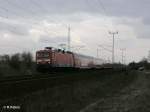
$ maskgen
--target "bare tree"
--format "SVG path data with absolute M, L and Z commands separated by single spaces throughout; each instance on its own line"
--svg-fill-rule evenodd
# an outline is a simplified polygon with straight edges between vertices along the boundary
M 12 55 L 10 61 L 10 63 L 9 63 L 12 68 L 19 70 L 21 66 L 19 65 L 21 64 L 20 55 L 19 53 Z
M 33 58 L 31 53 L 29 52 L 25 52 L 21 54 L 21 60 L 24 67 L 29 69 L 30 68 L 32 67 Z

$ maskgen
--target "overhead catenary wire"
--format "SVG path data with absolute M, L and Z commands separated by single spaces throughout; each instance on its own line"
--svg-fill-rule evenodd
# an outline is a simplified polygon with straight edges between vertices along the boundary
M 15 2 L 10 2 L 10 0 L 6 0 L 4 1 L 11 5 L 15 6 L 16 8 L 20 9 L 26 13 L 27 8 L 25 8 L 19 5 L 14 3 Z M 32 10 L 28 10 L 28 14 L 30 11 L 31 14 L 35 16 L 36 15 L 38 14 Z
M 95 6 L 97 7 L 97 10 L 99 10 L 99 6 L 103 10 L 104 15 L 106 15 L 104 16 L 104 21 L 106 21 L 106 26 L 105 26 L 107 30 L 107 33 L 108 33 L 108 31 L 110 31 L 110 30 L 115 29 L 116 31 L 118 31 L 116 27 L 115 28 L 111 21 L 112 29 L 110 29 L 110 27 L 109 28 L 110 24 L 108 25 L 106 20 L 108 20 L 108 18 L 107 17 L 111 15 L 108 13 L 108 9 L 106 9 L 105 5 L 103 4 L 102 0 L 94 0 L 92 2 L 94 2 L 95 1 Z M 86 0 L 86 2 L 89 5 L 90 8 L 92 8 L 91 6 L 93 6 L 89 2 L 88 0 Z M 95 7 L 93 7 L 93 10 Z M 97 6 L 97 5 L 99 5 Z M 105 16 L 107 16 L 105 17 Z M 96 2 L 97 1 L 97 2 Z
M 6 4 L 13 5 L 15 7 L 17 7 L 20 11 L 20 8 L 23 12 L 28 13 L 29 13 L 29 12 L 24 11 L 27 9 L 20 6 L 21 5 L 16 5 L 15 3 L 8 1 L 10 0 L 6 0 L 4 1 L 8 3 Z M 30 12 L 30 14 L 31 12 L 33 16 L 31 17 L 34 18 L 35 22 L 34 20 L 33 22 L 33 20 L 28 18 L 27 21 L 27 22 L 31 22 L 32 24 L 39 25 L 39 23 L 36 17 L 35 19 L 34 17 L 36 13 L 37 14 L 38 13 L 31 11 Z M 17 13 L 16 12 L 11 10 L 12 11 L 8 10 L 10 9 L 4 8 L 0 6 L 0 10 L 1 9 L 8 12 L 8 11 L 14 14 L 18 17 L 19 17 Z M 48 30 L 44 28 L 43 30 L 48 34 L 51 34 L 47 31 Z M 26 16 L 22 15 L 20 15 L 20 17 L 27 18 Z M 54 31 L 52 32 L 59 33 L 55 31 Z M 65 25 L 66 28 L 68 26 L 66 25 Z M 51 22 L 54 23 L 54 21 Z M 6 18 L 8 18 L 7 16 Z M 64 26 L 64 24 L 62 25 Z M 48 21 L 49 21 L 49 20 L 48 19 Z
M 31 2 L 38 8 L 48 13 L 50 12 L 44 7 L 36 0 L 37 1 L 33 0 L 30 0 L 30 2 Z
M 112 32 L 112 31 L 107 30 L 109 31 L 109 34 L 112 34 L 113 35 L 113 42 L 112 42 L 112 63 L 114 63 L 115 62 L 115 54 L 114 54 L 114 36 L 115 34 L 118 34 L 118 31 L 115 31 L 115 32 L 114 31 Z M 104 5 L 101 0 L 97 0 L 97 2 L 98 2 L 99 6 L 102 8 L 106 16 L 109 16 L 109 15 Z M 113 24 L 112 24 L 113 29 L 117 29 L 113 26 Z M 112 23 L 112 22 L 111 22 Z
M 101 45 L 98 46 L 105 50 L 111 53 L 112 53 L 112 50 L 109 49 L 104 47 Z
M 4 7 L 0 6 L 0 8 L 4 13 L 5 11 L 5 15 L 1 15 L 0 17 L 3 19 L 9 20 L 13 19 L 11 17 L 11 15 L 10 16 L 6 16 L 6 14 L 10 15 L 7 13 L 11 13 L 11 14 L 17 16 L 15 17 L 19 17 L 19 21 L 22 17 L 23 19 L 28 18 L 22 14 L 20 15 L 19 11 L 20 13 L 20 8 L 23 12 L 24 14 L 24 12 L 29 13 L 25 11 L 23 7 L 23 9 L 19 6 L 17 4 L 17 10 L 18 8 L 19 12 L 15 10 L 9 9 L 8 7 Z M 34 18 L 35 21 L 31 21 L 33 20 L 29 18 L 25 20 L 28 20 L 23 22 L 23 23 L 26 22 L 31 22 L 35 25 L 39 26 L 39 22 L 37 20 L 34 15 L 31 17 Z M 14 24 L 10 25 L 13 26 L 8 29 L 10 30 L 8 31 L 13 32 L 17 27 L 18 26 L 14 26 L 16 24 L 12 25 Z M 50 32 L 49 32 L 47 27 L 46 30 L 44 26 L 44 29 L 41 30 L 43 30 L 48 34 L 50 34 Z M 9 5 L 14 5 L 12 6 L 16 7 L 15 3 L 11 3 L 10 1 L 6 3 L 9 3 Z M 52 32 L 54 32 L 58 34 L 58 32 L 54 31 Z M 36 13 L 32 12 L 32 14 L 34 14 Z M 19 23 L 18 20 L 17 22 Z M 60 25 L 62 25 L 61 23 Z M 21 23 L 22 25 L 22 22 Z
M 94 11 L 99 13 L 101 7 L 96 5 L 99 3 L 94 2 L 95 0 L 92 1 L 92 3 L 89 2 L 92 0 L 88 1 L 90 0 L 85 0 L 86 4 L 88 5 L 92 12 L 92 10 L 94 10 L 96 10 Z M 105 31 L 107 35 L 108 30 L 109 31 L 110 30 L 108 25 L 106 24 L 104 24 L 104 26 L 107 31 Z M 106 18 L 107 17 L 103 17 L 104 21 L 106 21 L 107 24 Z M 94 6 L 92 4 L 93 2 Z M 104 13 L 104 15 L 105 15 L 105 14 Z
M 126 58 L 125 53 L 126 49 L 124 48 L 119 49 L 121 50 L 121 52 L 122 64 L 125 64 L 125 56 Z
M 108 16 L 109 15 L 104 5 L 101 0 L 97 0 L 98 3 L 103 10 L 106 16 Z
M 41 10 L 44 10 L 44 11 L 47 10 L 40 6 L 40 4 L 37 3 L 37 1 L 29 0 L 32 1 L 33 5 L 35 5 L 37 8 L 40 8 Z M 8 4 L 13 5 L 13 6 L 16 6 L 16 4 L 11 2 L 12 1 L 6 0 Z M 19 9 L 23 10 L 24 11 L 25 11 L 24 8 L 22 9 L 18 4 L 17 7 Z M 49 34 L 48 28 L 46 28 L 46 30 L 44 30 L 46 33 Z M 63 26 L 68 27 L 67 25 L 62 24 Z M 32 14 L 37 14 L 35 12 L 34 13 L 32 12 Z M 59 33 L 55 31 L 52 32 Z M 34 24 L 36 21 L 34 21 Z M 16 15 L 17 15 L 17 14 Z M 29 19 L 28 19 L 29 20 Z M 36 19 L 35 20 L 36 20 Z
M 105 6 L 102 1 L 103 0 L 96 0 L 98 5 L 101 7 L 105 15 L 105 17 L 106 15 L 105 20 L 106 18 L 107 17 L 111 15 L 110 14 L 107 7 L 107 10 Z M 117 32 L 118 31 L 116 27 L 117 26 L 115 26 L 111 23 L 113 30 L 114 28 Z M 108 31 L 109 31 L 109 30 L 108 29 Z
M 31 1 L 33 5 L 38 8 L 41 9 L 41 12 L 43 9 L 44 13 L 50 14 L 49 13 L 49 11 L 44 7 L 36 0 L 37 1 L 33 0 L 30 0 L 30 3 Z M 68 28 L 68 25 L 67 25 L 63 23 L 60 24 L 62 25 L 66 28 Z M 49 21 L 57 23 L 54 21 L 50 20 Z

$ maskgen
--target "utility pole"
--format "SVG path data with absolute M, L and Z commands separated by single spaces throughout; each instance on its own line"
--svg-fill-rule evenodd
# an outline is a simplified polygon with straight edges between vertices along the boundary
M 99 58 L 99 49 L 97 47 L 97 58 Z
M 97 56 L 99 56 L 100 58 L 102 58 L 102 55 L 103 53 L 102 53 L 102 50 L 104 50 L 108 52 L 112 53 L 112 51 L 110 49 L 103 47 L 103 45 L 98 45 L 98 47 L 100 47 L 100 49 L 97 49 Z M 100 51 L 100 53 L 99 52 Z M 100 54 L 100 55 L 99 55 Z
M 119 50 L 121 50 L 122 63 L 123 64 L 125 64 L 125 60 L 124 57 L 125 59 L 124 52 L 124 51 L 127 49 L 123 48 Z
M 102 58 L 102 51 L 103 49 L 99 47 L 101 46 L 98 46 L 97 51 L 97 58 L 103 59 Z
M 114 43 L 115 39 L 114 41 L 115 35 L 116 34 L 118 34 L 118 32 L 109 32 L 109 34 L 111 34 L 113 39 L 112 46 L 112 63 L 116 62 L 115 61 L 115 58 L 114 51 L 115 53 L 114 48 Z
M 70 36 L 70 29 L 71 29 L 69 24 L 68 31 L 68 51 L 72 50 L 70 48 L 71 37 Z
M 150 50 L 147 52 L 149 52 L 148 55 L 148 62 L 150 62 Z

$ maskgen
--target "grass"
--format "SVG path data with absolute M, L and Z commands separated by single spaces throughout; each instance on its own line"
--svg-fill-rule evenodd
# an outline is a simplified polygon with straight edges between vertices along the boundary
M 36 91 L 31 93 L 27 95 L 24 95 L 10 101 L 9 103 L 17 103 L 18 105 L 22 105 L 22 108 L 27 112 L 76 112 L 93 102 L 97 101 L 99 99 L 106 97 L 110 97 L 121 90 L 122 89 L 126 87 L 136 79 L 136 73 L 131 71 L 128 75 L 124 72 L 103 71 L 82 71 L 80 72 L 73 72 L 71 77 L 66 79 L 62 81 L 64 83 L 60 83 L 56 81 L 56 85 L 52 87 L 45 87 L 45 86 L 50 84 L 46 82 L 40 83 L 36 86 L 38 86 L 41 85 L 41 90 Z M 42 88 L 43 85 L 43 90 Z

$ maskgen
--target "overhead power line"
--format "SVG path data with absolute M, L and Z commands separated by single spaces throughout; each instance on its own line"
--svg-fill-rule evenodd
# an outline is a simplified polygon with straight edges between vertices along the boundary
M 116 62 L 115 61 L 115 54 L 114 56 L 115 51 L 114 49 L 115 45 L 114 47 L 115 41 L 114 43 L 115 39 L 114 41 L 115 37 L 115 35 L 119 33 L 117 32 L 109 32 L 109 34 L 111 34 L 113 39 L 112 46 L 112 63 Z
M 124 48 L 119 49 L 121 50 L 122 63 L 123 64 L 125 64 L 125 54 L 123 53 L 127 50 Z
M 72 50 L 70 48 L 71 40 L 70 31 L 71 29 L 69 24 L 68 31 L 68 51 Z
M 102 9 L 105 15 L 106 16 L 110 16 L 110 12 L 109 11 L 107 7 L 107 10 L 105 6 L 102 1 L 103 0 L 97 0 L 98 4 Z M 116 25 L 115 27 L 113 24 L 111 24 L 114 30 L 115 29 L 117 31 Z M 106 17 L 105 18 L 106 20 Z
M 48 13 L 50 12 L 48 11 L 47 10 L 47 9 L 40 4 L 37 0 L 36 1 L 34 0 L 30 0 L 30 2 L 31 2 L 38 8 Z
M 33 20 L 29 18 L 27 19 L 27 23 L 28 21 L 31 22 L 33 24 L 38 25 L 39 27 L 39 23 L 37 19 L 36 17 L 35 19 L 35 14 L 36 16 L 37 12 L 35 12 L 32 10 L 28 11 L 30 10 L 27 11 L 27 9 L 23 7 L 18 4 L 14 3 L 14 2 L 9 0 L 5 0 L 6 3 L 11 6 L 18 7 L 16 8 L 20 11 L 18 12 L 17 10 L 17 12 L 13 10 L 8 9 L 8 6 L 7 8 L 3 7 L 0 6 L 0 9 L 8 13 L 9 11 L 12 15 L 16 15 L 14 16 L 19 17 L 24 19 L 27 17 L 22 14 L 21 16 L 19 12 L 21 11 L 20 10 L 26 13 L 30 13 L 34 16 L 31 17 L 34 18 Z M 38 8 L 39 8 L 44 11 L 47 11 L 45 8 L 41 7 L 42 6 L 35 1 L 34 0 L 30 0 L 33 4 L 34 5 Z M 50 34 L 49 29 L 48 31 L 48 27 L 47 29 L 45 25 L 42 30 L 44 30 L 45 33 Z M 2 16 L 0 17 L 10 20 L 8 17 Z M 61 24 L 62 25 L 66 27 L 69 27 L 67 25 Z M 57 34 L 59 33 L 56 31 L 52 31 Z M 14 31 L 14 27 L 12 30 L 9 30 L 13 32 Z M 70 46 L 69 44 L 67 45 Z M 69 38 L 69 36 L 67 37 Z M 67 40 L 69 41 L 71 40 Z M 67 42 L 69 43 L 71 42 Z M 33 21 L 34 20 L 36 21 Z M 69 50 L 69 47 L 68 48 Z
M 105 6 L 104 5 L 101 0 L 97 0 L 98 3 L 103 10 L 106 16 L 108 16 L 108 13 Z
M 113 51 L 109 49 L 104 47 L 105 46 L 100 45 L 98 46 L 105 50 L 109 52 L 111 52 Z
M 6 0 L 4 1 L 8 3 L 6 4 L 12 5 L 19 9 L 23 11 L 28 14 L 29 13 L 31 13 L 33 15 L 37 15 L 37 13 L 32 10 L 28 10 L 29 11 L 27 12 L 26 12 L 27 10 L 28 9 L 30 8 L 27 8 L 26 8 L 14 3 L 12 0 L 10 1 L 11 0 Z M 12 1 L 12 2 L 11 3 L 11 1 Z

